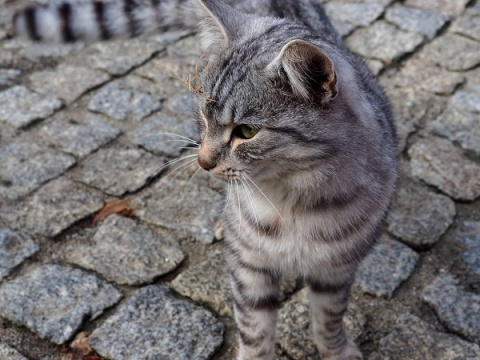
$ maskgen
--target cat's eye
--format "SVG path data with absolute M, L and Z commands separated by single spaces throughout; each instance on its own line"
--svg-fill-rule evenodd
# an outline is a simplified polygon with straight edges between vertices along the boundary
M 236 127 L 233 131 L 233 135 L 243 139 L 250 139 L 254 137 L 259 131 L 261 129 L 254 128 L 250 126 L 244 124 Z

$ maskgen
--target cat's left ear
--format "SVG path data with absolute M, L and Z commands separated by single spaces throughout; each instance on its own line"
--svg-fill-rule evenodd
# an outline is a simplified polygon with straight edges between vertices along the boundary
M 326 104 L 337 96 L 337 77 L 334 65 L 329 56 L 319 47 L 307 41 L 297 39 L 291 41 L 284 46 L 279 54 L 271 64 L 266 68 L 269 72 L 274 71 L 276 75 L 280 74 L 286 77 L 290 87 L 294 94 L 306 100 L 318 100 Z
M 245 35 L 246 24 L 250 21 L 250 17 L 246 14 L 238 11 L 234 9 L 220 0 L 199 0 L 200 6 L 200 22 L 202 30 L 203 44 L 205 50 L 215 48 L 225 48 Z

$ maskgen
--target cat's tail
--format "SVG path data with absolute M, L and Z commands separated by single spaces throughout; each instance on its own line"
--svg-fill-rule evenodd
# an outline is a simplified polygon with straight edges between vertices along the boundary
M 166 31 L 172 29 L 182 29 L 193 28 L 196 24 L 195 12 L 190 10 L 192 0 L 66 0 L 62 2 L 56 2 L 47 6 L 35 5 L 25 8 L 15 13 L 13 20 L 13 26 L 16 36 L 27 38 L 34 41 L 66 42 L 83 41 L 96 41 L 122 37 L 135 37 L 147 34 Z

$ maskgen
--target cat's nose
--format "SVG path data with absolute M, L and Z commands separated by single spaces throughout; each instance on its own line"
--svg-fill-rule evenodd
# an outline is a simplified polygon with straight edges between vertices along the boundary
M 216 166 L 216 163 L 202 160 L 198 156 L 198 162 L 199 166 L 203 168 L 204 170 L 208 171 L 212 169 Z

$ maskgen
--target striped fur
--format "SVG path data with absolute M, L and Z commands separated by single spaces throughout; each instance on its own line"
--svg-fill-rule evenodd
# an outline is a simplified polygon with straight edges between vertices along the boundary
M 198 3 L 188 0 L 120 0 L 108 2 L 89 1 L 67 2 L 56 6 L 27 8 L 16 15 L 14 21 L 17 32 L 33 40 L 73 41 L 107 39 L 120 36 L 129 37 L 177 27 L 189 27 L 198 22 L 202 23 L 206 47 L 215 46 L 215 53 L 201 73 L 201 87 L 205 96 L 199 96 L 195 110 L 202 141 L 199 153 L 199 164 L 228 183 L 226 206 L 222 220 L 233 293 L 239 345 L 238 358 L 242 360 L 273 360 L 279 277 L 294 273 L 303 277 L 309 286 L 314 341 L 323 360 L 360 360 L 363 355 L 345 333 L 342 320 L 347 307 L 350 288 L 356 269 L 373 245 L 381 232 L 395 186 L 398 166 L 395 129 L 388 100 L 367 67 L 345 47 L 316 0 L 230 0 L 232 8 L 217 0 L 202 0 Z M 250 139 L 241 134 L 245 126 L 253 135 Z

